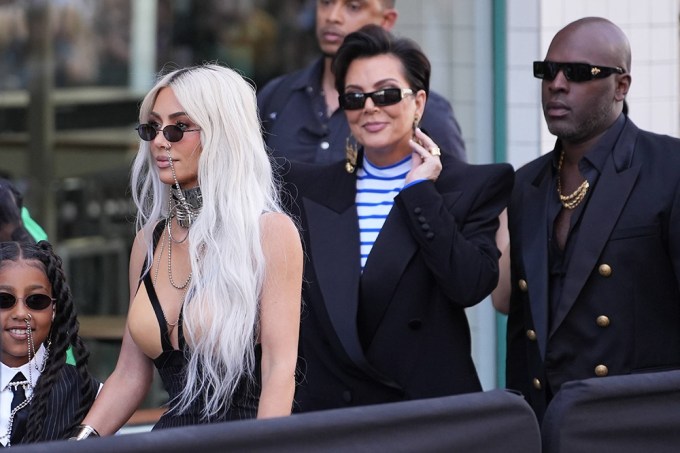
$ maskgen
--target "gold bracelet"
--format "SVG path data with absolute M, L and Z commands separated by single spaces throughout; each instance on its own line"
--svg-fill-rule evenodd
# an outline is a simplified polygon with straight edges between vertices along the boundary
M 70 440 L 79 441 L 85 439 L 89 437 L 100 437 L 99 433 L 91 426 L 83 424 L 78 425 L 72 436 L 68 439 Z

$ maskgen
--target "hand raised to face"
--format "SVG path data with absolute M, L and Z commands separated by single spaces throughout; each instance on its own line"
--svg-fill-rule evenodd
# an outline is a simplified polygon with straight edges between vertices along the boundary
M 406 178 L 406 184 L 419 179 L 429 179 L 435 182 L 442 170 L 441 155 L 441 151 L 434 141 L 419 128 L 416 127 L 414 137 L 410 140 L 410 144 L 413 150 L 412 167 Z

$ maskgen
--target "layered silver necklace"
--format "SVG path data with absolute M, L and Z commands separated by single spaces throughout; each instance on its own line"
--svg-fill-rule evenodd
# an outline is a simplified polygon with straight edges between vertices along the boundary
M 175 177 L 175 183 L 171 188 L 171 193 L 169 205 L 170 217 L 175 217 L 180 226 L 188 229 L 196 219 L 202 207 L 203 201 L 200 187 L 193 188 L 184 190 L 179 187 L 179 184 Z M 174 175 L 174 167 L 173 169 L 173 177 Z
M 171 187 L 170 192 L 168 211 L 167 230 L 168 255 L 167 264 L 168 277 L 171 284 L 174 288 L 183 292 L 182 301 L 183 302 L 190 282 L 194 273 L 190 272 L 184 283 L 178 284 L 174 281 L 172 266 L 172 242 L 180 244 L 186 241 L 188 237 L 188 231 L 183 240 L 175 240 L 172 234 L 172 222 L 173 216 L 177 221 L 178 225 L 183 228 L 189 229 L 199 215 L 203 202 L 200 186 L 185 190 L 181 189 L 180 185 L 177 179 L 173 161 L 169 151 L 167 149 L 169 162 L 173 177 L 174 183 Z M 161 310 L 166 323 L 172 328 L 179 323 L 179 319 L 173 323 L 169 322 L 161 306 Z M 154 286 L 156 286 L 160 267 L 159 261 L 154 278 Z M 165 237 L 162 242 L 159 257 L 163 256 L 166 240 Z
M 203 202 L 201 190 L 199 186 L 190 189 L 182 190 L 177 179 L 173 161 L 169 149 L 167 149 L 168 158 L 174 182 L 171 187 L 169 201 L 169 218 L 176 217 L 178 224 L 182 227 L 188 229 L 196 219 L 202 207 Z

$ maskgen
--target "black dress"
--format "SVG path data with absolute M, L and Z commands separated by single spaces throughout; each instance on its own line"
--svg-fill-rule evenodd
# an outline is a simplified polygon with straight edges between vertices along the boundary
M 255 347 L 255 366 L 254 380 L 242 377 L 232 398 L 231 404 L 225 407 L 217 414 L 208 418 L 202 418 L 201 413 L 204 406 L 204 400 L 202 396 L 193 401 L 190 407 L 184 412 L 178 413 L 173 407 L 162 415 L 154 429 L 166 428 L 207 423 L 212 423 L 253 418 L 257 415 L 260 391 L 261 373 L 260 363 L 261 355 L 261 348 L 258 343 Z M 185 372 L 188 361 L 186 355 L 186 345 L 183 334 L 181 313 L 178 325 L 179 345 L 180 349 L 174 349 L 170 340 L 170 334 L 149 271 L 143 278 L 144 285 L 160 326 L 161 342 L 163 351 L 159 357 L 154 360 L 154 364 L 162 380 L 164 388 L 168 392 L 170 405 L 183 389 L 185 380 Z M 161 222 L 156 228 L 154 235 L 154 248 L 156 247 L 166 222 Z

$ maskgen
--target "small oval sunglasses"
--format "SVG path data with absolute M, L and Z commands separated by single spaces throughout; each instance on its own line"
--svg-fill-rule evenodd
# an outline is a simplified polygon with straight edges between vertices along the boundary
M 145 141 L 150 141 L 154 140 L 157 134 L 162 131 L 165 138 L 170 142 L 179 142 L 183 137 L 184 133 L 189 132 L 200 131 L 200 129 L 183 129 L 176 125 L 168 125 L 161 129 L 157 128 L 153 125 L 146 123 L 144 123 L 135 128 L 137 131 L 141 139 Z
M 10 293 L 4 292 L 0 292 L 0 309 L 12 309 L 19 299 L 23 299 L 25 304 L 29 309 L 38 311 L 39 310 L 44 310 L 57 300 L 45 294 L 34 294 L 27 296 L 24 298 L 18 298 Z

